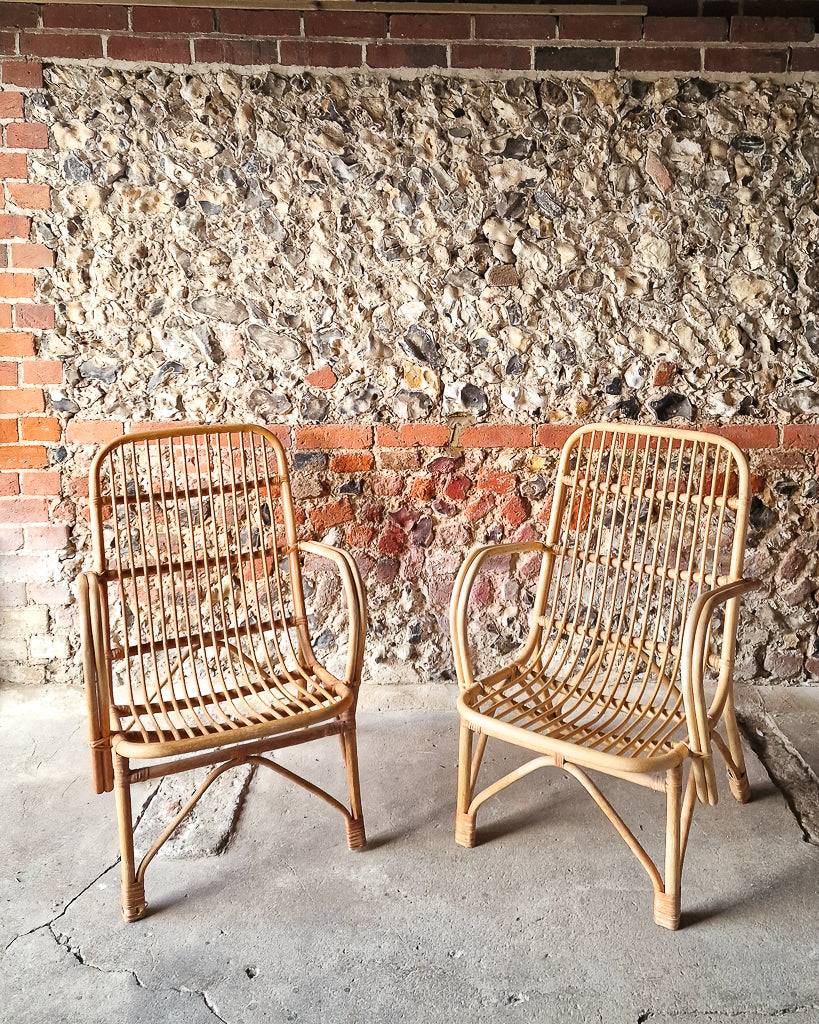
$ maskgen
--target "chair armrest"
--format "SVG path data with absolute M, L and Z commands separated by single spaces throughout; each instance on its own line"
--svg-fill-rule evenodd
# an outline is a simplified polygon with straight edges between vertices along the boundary
M 352 555 L 341 549 L 315 541 L 299 541 L 297 545 L 299 553 L 319 555 L 333 562 L 339 570 L 347 602 L 349 619 L 347 660 L 345 670 L 345 682 L 356 691 L 360 684 L 362 671 L 367 620 L 366 615 L 366 595 L 358 567 Z
M 745 579 L 718 586 L 701 594 L 692 606 L 687 617 L 682 641 L 681 664 L 681 686 L 689 733 L 689 748 L 694 755 L 692 762 L 698 798 L 703 803 L 717 804 L 716 782 L 711 753 L 711 713 L 720 713 L 732 682 L 733 664 L 721 661 L 719 679 L 710 710 L 706 705 L 703 685 L 707 658 L 707 642 L 712 615 L 718 606 L 762 587 L 761 580 Z
M 450 604 L 450 627 L 454 661 L 460 689 L 463 693 L 474 684 L 472 660 L 467 638 L 468 608 L 469 597 L 477 575 L 482 565 L 488 558 L 506 554 L 529 552 L 544 552 L 547 546 L 541 541 L 526 541 L 492 545 L 484 545 L 473 548 L 467 555 L 460 569 L 455 582 Z
M 102 592 L 97 574 L 89 571 L 79 576 L 78 591 L 82 660 L 88 712 L 89 734 L 92 762 L 92 781 L 96 793 L 111 791 L 113 787 L 113 767 L 111 750 L 109 708 L 110 703 L 105 648 L 102 637 Z

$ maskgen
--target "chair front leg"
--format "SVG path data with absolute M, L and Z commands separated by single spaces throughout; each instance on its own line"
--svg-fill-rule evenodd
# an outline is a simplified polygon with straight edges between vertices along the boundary
M 460 726 L 457 793 L 455 836 L 456 843 L 467 848 L 474 847 L 476 830 L 476 812 L 468 813 L 473 796 L 474 784 L 472 756 L 473 732 L 462 719 Z
M 131 800 L 131 773 L 127 759 L 114 752 L 113 756 L 114 772 L 114 786 L 121 856 L 121 903 L 123 919 L 128 923 L 138 920 L 144 916 L 147 908 L 144 891 L 144 882 L 136 879 L 133 839 L 134 835 Z
M 347 844 L 350 851 L 362 850 L 366 844 L 366 839 L 360 791 L 357 751 L 356 729 L 354 720 L 345 727 L 339 736 L 348 784 L 351 818 L 346 820 Z
M 681 853 L 681 816 L 682 766 L 678 765 L 666 772 L 667 817 L 665 863 L 665 878 L 663 890 L 655 890 L 654 899 L 654 918 L 656 923 L 671 930 L 678 930 L 680 915 Z

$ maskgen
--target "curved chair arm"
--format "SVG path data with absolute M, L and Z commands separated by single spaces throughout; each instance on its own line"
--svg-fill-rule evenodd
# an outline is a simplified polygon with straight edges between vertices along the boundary
M 467 639 L 468 602 L 475 579 L 482 565 L 488 558 L 500 555 L 533 551 L 544 552 L 548 546 L 539 540 L 490 545 L 484 545 L 473 548 L 467 555 L 460 569 L 455 582 L 450 604 L 451 637 L 455 664 L 460 689 L 462 693 L 474 684 L 472 661 Z
M 344 681 L 355 691 L 359 685 L 361 680 L 367 619 L 366 618 L 366 595 L 358 567 L 352 555 L 341 549 L 315 541 L 299 541 L 297 545 L 299 552 L 307 554 L 314 554 L 332 561 L 338 569 L 343 583 L 349 613 L 348 648 Z
M 692 763 L 698 799 L 704 803 L 717 804 L 716 782 L 711 751 L 711 713 L 720 713 L 732 682 L 733 664 L 720 660 L 720 674 L 714 698 L 710 708 L 706 707 L 703 684 L 708 653 L 706 646 L 713 612 L 720 605 L 761 587 L 760 580 L 749 579 L 736 581 L 716 587 L 701 594 L 688 613 L 682 643 L 681 672 L 681 686 L 689 733 L 689 748 L 693 754 Z
M 81 574 L 78 584 L 79 614 L 83 668 L 89 721 L 89 743 L 92 759 L 92 782 L 96 793 L 111 791 L 113 787 L 113 767 L 110 741 L 109 696 L 107 665 L 102 634 L 102 597 L 99 578 L 96 573 L 89 571 Z

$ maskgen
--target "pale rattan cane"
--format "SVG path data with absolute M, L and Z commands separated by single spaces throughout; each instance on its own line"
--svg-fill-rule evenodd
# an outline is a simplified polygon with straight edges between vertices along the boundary
M 247 425 L 156 430 L 117 439 L 99 450 L 90 470 L 90 501 L 94 567 L 80 579 L 81 622 L 95 790 L 116 793 L 122 861 L 122 906 L 127 921 L 145 914 L 144 877 L 149 861 L 206 790 L 226 768 L 248 763 L 265 765 L 324 798 L 345 815 L 349 848 L 360 849 L 365 841 L 359 791 L 354 711 L 362 666 L 366 619 L 364 590 L 354 560 L 346 553 L 322 544 L 298 540 L 285 454 L 271 431 Z M 348 616 L 345 673 L 338 678 L 319 661 L 313 650 L 302 582 L 302 557 L 307 553 L 326 557 L 341 575 Z M 206 765 L 214 770 L 140 862 L 135 866 L 130 784 Z M 351 809 L 263 754 L 269 751 L 334 734 L 340 736 Z M 154 762 L 131 769 L 130 759 Z
M 749 790 L 733 705 L 732 678 L 739 597 L 759 584 L 741 577 L 750 498 L 748 465 L 736 446 L 719 436 L 695 431 L 597 424 L 581 428 L 568 439 L 561 453 L 546 541 L 478 547 L 470 553 L 460 571 L 451 601 L 452 644 L 461 693 L 458 702 L 461 724 L 456 840 L 464 846 L 474 845 L 476 812 L 485 800 L 538 767 L 559 766 L 575 777 L 599 804 L 649 874 L 655 891 L 655 921 L 672 929 L 679 925 L 680 872 L 695 801 L 717 803 L 713 747 L 725 758 L 732 794 L 745 803 Z M 527 640 L 510 664 L 475 680 L 468 638 L 469 594 L 482 565 L 493 555 L 541 551 L 542 561 Z M 589 776 L 588 769 L 628 780 L 667 794 L 665 878 Z M 489 735 L 529 749 L 539 756 L 477 794 L 476 781 Z M 681 780 L 684 763 L 690 768 L 684 795 Z M 712 675 L 714 683 L 708 700 L 705 687 Z M 480 739 L 473 755 L 472 738 L 477 732 Z

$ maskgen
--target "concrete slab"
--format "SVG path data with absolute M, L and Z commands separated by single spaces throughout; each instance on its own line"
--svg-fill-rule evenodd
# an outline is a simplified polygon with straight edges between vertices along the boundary
M 535 774 L 485 805 L 478 817 L 478 847 L 467 852 L 452 841 L 457 731 L 455 713 L 411 712 L 361 715 L 359 747 L 369 848 L 358 855 L 347 852 L 341 816 L 271 772 L 256 771 L 222 854 L 183 860 L 156 860 L 147 873 L 148 918 L 128 926 L 119 917 L 117 846 L 112 797 L 90 793 L 81 695 L 57 690 L 24 695 L 0 691 L 0 739 L 6 770 L 0 779 L 3 814 L 0 937 L 0 1018 L 16 1022 L 190 1021 L 406 1022 L 514 1021 L 679 1024 L 758 1024 L 773 1017 L 794 1024 L 819 1021 L 818 848 L 807 844 L 780 794 L 752 754 L 749 758 L 753 802 L 741 807 L 727 793 L 717 808 L 697 808 L 683 880 L 683 928 L 672 934 L 652 924 L 650 884 L 642 869 L 578 785 L 555 769 Z M 656 854 L 663 831 L 662 797 L 624 783 L 604 787 L 625 818 Z M 341 795 L 344 789 L 337 744 L 329 740 L 282 755 L 282 761 Z M 490 743 L 483 772 L 488 780 L 519 761 L 518 752 Z

